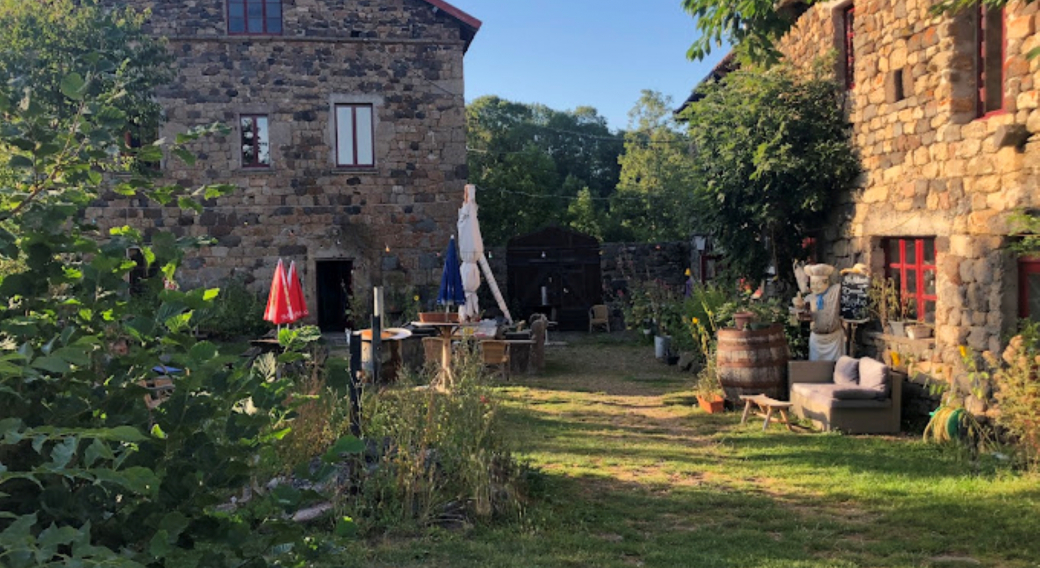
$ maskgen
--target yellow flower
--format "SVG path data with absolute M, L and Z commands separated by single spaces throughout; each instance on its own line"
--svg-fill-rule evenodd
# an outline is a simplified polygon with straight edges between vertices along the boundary
M 699 319 L 695 317 L 693 318 L 692 319 L 692 323 L 695 325 L 699 324 Z
M 420 297 L 419 295 L 415 295 L 413 298 L 413 300 L 417 302 L 420 301 Z
M 967 349 L 965 346 L 961 345 L 958 349 L 962 358 L 966 358 L 968 355 Z
M 891 356 L 893 365 L 897 367 L 900 365 L 900 357 L 899 353 L 893 351 L 892 353 L 891 351 Z

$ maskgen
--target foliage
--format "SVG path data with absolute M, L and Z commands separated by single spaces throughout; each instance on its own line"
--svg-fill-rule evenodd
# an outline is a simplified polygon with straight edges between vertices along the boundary
M 1002 362 L 991 356 L 987 358 L 995 368 L 992 374 L 997 390 L 996 398 L 999 404 L 998 423 L 1009 431 L 1016 439 L 1026 460 L 1033 464 L 1040 464 L 1040 372 L 1040 324 L 1028 322 L 1023 329 L 1021 334 L 1012 339 L 1002 355 Z
M 692 192 L 695 185 L 689 138 L 679 127 L 675 119 L 672 100 L 658 92 L 645 90 L 635 108 L 630 111 L 630 126 L 625 135 L 624 153 L 618 158 L 621 169 L 617 190 L 611 201 L 611 215 L 618 222 L 626 240 L 653 242 L 688 239 L 694 230 L 694 218 Z
M 470 150 L 468 162 L 470 182 L 486 189 L 480 197 L 483 236 L 488 246 L 503 245 L 512 237 L 525 234 L 555 223 L 592 230 L 606 218 L 606 209 L 600 204 L 615 191 L 619 170 L 617 158 L 622 149 L 622 140 L 612 134 L 603 118 L 593 108 L 581 107 L 572 111 L 558 111 L 542 105 L 529 105 L 488 96 L 479 98 L 467 105 L 468 146 Z M 575 200 L 583 192 L 588 193 L 583 204 Z M 610 238 L 609 234 L 602 232 L 597 237 Z
M 366 398 L 364 406 L 366 437 L 383 442 L 377 461 L 369 467 L 355 494 L 344 496 L 343 507 L 358 515 L 362 532 L 399 532 L 421 527 L 488 521 L 494 519 L 517 519 L 521 511 L 521 489 L 520 468 L 512 458 L 504 442 L 496 396 L 475 344 L 466 344 L 452 361 L 457 380 L 451 391 L 412 388 L 415 382 L 429 384 L 438 370 L 431 368 L 416 377 L 405 378 L 403 387 L 379 392 Z
M 842 109 L 843 91 L 818 67 L 809 75 L 781 66 L 765 71 L 740 70 L 730 74 L 723 83 L 704 86 L 705 98 L 683 111 L 695 149 L 692 162 L 699 181 L 694 198 L 701 223 L 715 237 L 730 275 L 757 282 L 767 277 L 770 266 L 785 267 L 802 253 L 802 240 L 822 227 L 834 196 L 851 188 L 861 169 L 850 140 L 851 129 Z
M 224 281 L 220 294 L 213 302 L 210 308 L 203 311 L 199 318 L 199 330 L 220 339 L 251 338 L 260 337 L 270 329 L 270 325 L 263 320 L 266 303 L 260 296 L 248 289 L 242 279 L 233 277 Z
M 705 364 L 698 373 L 694 387 L 694 392 L 696 396 L 709 400 L 713 399 L 717 396 L 724 396 L 724 390 L 718 378 L 715 356 L 712 355 L 706 359 Z
M 907 321 L 913 318 L 913 309 L 908 297 L 904 297 L 900 292 L 898 286 L 893 278 L 887 277 L 872 277 L 868 294 L 868 299 L 870 315 L 878 319 L 883 331 L 887 330 L 887 324 L 892 321 L 898 322 Z
M 1033 212 L 1022 210 L 1017 210 L 1009 217 L 1010 235 L 1019 239 L 1011 243 L 1009 247 L 1012 252 L 1021 257 L 1028 257 L 1040 255 L 1040 216 Z
M 157 121 L 150 87 L 165 75 L 162 45 L 140 30 L 144 17 L 127 12 L 102 10 L 90 2 L 54 1 L 49 3 L 0 3 L 0 45 L 19 47 L 0 57 L 0 155 L 9 156 L 0 197 L 0 259 L 14 268 L 0 279 L 0 431 L 0 560 L 4 566 L 53 565 L 183 566 L 296 564 L 318 549 L 285 514 L 310 498 L 293 489 L 258 495 L 236 508 L 230 498 L 248 486 L 287 429 L 277 426 L 292 416 L 285 403 L 293 376 L 275 369 L 303 359 L 302 347 L 315 337 L 305 330 L 281 336 L 286 354 L 260 359 L 256 365 L 195 337 L 194 330 L 220 290 L 156 291 L 156 302 L 130 302 L 127 276 L 137 263 L 127 259 L 127 248 L 139 248 L 143 262 L 173 282 L 183 252 L 206 241 L 156 232 L 148 237 L 126 226 L 101 235 L 83 210 L 109 192 L 191 211 L 201 211 L 200 200 L 221 197 L 233 188 L 210 185 L 190 191 L 177 185 L 158 186 L 137 168 L 114 180 L 104 173 L 124 169 L 125 160 L 153 161 L 164 152 L 192 164 L 191 143 L 219 127 L 200 128 L 139 149 L 126 148 L 124 133 L 140 119 Z M 182 370 L 168 378 L 155 378 L 157 364 Z
M 783 57 L 776 47 L 776 42 L 788 32 L 797 20 L 798 12 L 770 0 L 746 0 L 739 2 L 724 0 L 683 0 L 682 4 L 685 11 L 696 19 L 696 24 L 700 34 L 687 52 L 690 59 L 704 59 L 716 46 L 733 45 L 738 53 L 748 59 L 762 63 L 775 63 Z M 931 7 L 933 14 L 950 13 L 977 5 L 979 0 L 941 0 Z M 1011 0 L 982 0 L 988 6 L 997 7 L 1006 6 Z M 803 3 L 810 6 L 821 2 L 820 0 L 807 0 Z M 1031 51 L 1029 57 L 1037 57 L 1040 53 L 1040 48 Z M 1026 5 L 1036 0 L 1025 0 Z

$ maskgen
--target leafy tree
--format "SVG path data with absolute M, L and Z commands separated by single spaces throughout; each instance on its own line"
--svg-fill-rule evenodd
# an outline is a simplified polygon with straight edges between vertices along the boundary
M 165 279 L 174 280 L 183 251 L 202 242 L 158 232 L 148 238 L 127 226 L 102 235 L 84 214 L 85 208 L 111 192 L 171 207 L 200 211 L 200 200 L 223 196 L 234 188 L 208 185 L 188 192 L 178 186 L 161 186 L 134 170 L 116 178 L 107 173 L 123 169 L 124 159 L 152 161 L 166 152 L 191 163 L 191 142 L 221 127 L 202 128 L 138 149 L 126 148 L 124 133 L 135 120 L 159 122 L 149 88 L 167 73 L 163 44 L 141 31 L 142 15 L 101 9 L 91 1 L 0 2 L 0 47 L 17 46 L 0 57 L 0 155 L 6 159 L 0 181 L 0 278 L 0 565 L 219 566 L 265 566 L 314 549 L 284 514 L 308 498 L 290 487 L 255 496 L 245 507 L 221 506 L 253 480 L 276 440 L 285 435 L 291 409 L 285 406 L 292 375 L 277 376 L 272 358 L 255 367 L 193 335 L 201 313 L 211 305 L 219 290 L 165 291 L 160 280 L 150 282 L 158 302 L 130 305 L 127 276 L 137 263 L 127 259 L 127 247 L 139 247 L 144 264 L 159 266 Z M 159 363 L 182 369 L 164 403 L 152 409 L 146 402 Z M 288 332 L 281 338 L 291 346 L 306 338 Z M 283 356 L 282 364 L 305 357 L 299 350 Z
M 695 18 L 697 27 L 701 34 L 689 48 L 688 57 L 692 59 L 702 59 L 710 53 L 713 48 L 725 44 L 733 45 L 738 52 L 750 59 L 762 63 L 775 63 L 782 57 L 775 45 L 776 41 L 788 32 L 795 22 L 797 13 L 781 7 L 773 0 L 743 0 L 739 2 L 728 0 L 683 0 L 682 5 L 685 11 Z M 977 5 L 979 0 L 942 0 L 932 7 L 933 13 L 952 13 L 965 8 Z M 985 5 L 995 7 L 1005 6 L 1012 0 L 982 0 Z M 1040 56 L 1040 48 L 1030 51 L 1030 57 Z M 804 5 L 818 4 L 822 0 L 805 0 Z M 1027 5 L 1037 0 L 1023 0 Z
M 622 168 L 617 192 L 612 202 L 611 213 L 629 238 L 646 242 L 688 239 L 693 229 L 692 195 L 695 183 L 695 174 L 690 152 L 690 139 L 679 127 L 674 118 L 671 99 L 653 91 L 643 91 L 640 101 L 630 113 L 630 130 L 626 133 L 624 153 L 617 159 Z
M 723 82 L 704 86 L 704 98 L 683 112 L 695 150 L 692 161 L 697 180 L 696 205 L 699 218 L 716 239 L 725 256 L 725 264 L 733 275 L 756 281 L 766 276 L 770 264 L 783 270 L 798 255 L 803 237 L 812 235 L 826 223 L 825 215 L 838 192 L 851 190 L 861 168 L 850 141 L 851 127 L 844 114 L 841 87 L 827 77 L 825 65 L 819 65 L 809 74 L 797 72 L 783 65 L 765 71 L 743 70 L 729 74 Z
M 621 152 L 622 142 L 610 132 L 604 119 L 594 109 L 582 107 L 570 112 L 557 111 L 542 105 L 528 105 L 487 95 L 468 104 L 467 115 L 470 180 L 487 190 L 480 195 L 482 228 L 486 242 L 492 245 L 505 244 L 510 238 L 537 230 L 551 224 L 567 224 L 572 217 L 568 210 L 581 189 L 588 188 L 591 198 L 606 197 L 613 193 L 618 177 L 617 155 Z M 605 202 L 590 198 L 600 217 L 605 214 Z

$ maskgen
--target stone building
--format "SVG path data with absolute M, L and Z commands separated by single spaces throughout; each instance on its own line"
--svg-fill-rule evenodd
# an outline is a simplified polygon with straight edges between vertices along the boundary
M 934 325 L 934 339 L 913 341 L 885 335 L 877 338 L 886 348 L 921 356 L 936 375 L 950 376 L 960 359 L 958 345 L 997 351 L 1003 334 L 1015 328 L 1018 317 L 1040 318 L 1040 261 L 1019 259 L 1005 250 L 1010 239 L 1008 217 L 1015 209 L 1040 207 L 1040 57 L 1029 61 L 1027 53 L 1040 46 L 1040 4 L 1013 1 L 1004 9 L 969 8 L 953 16 L 931 14 L 932 0 L 845 0 L 819 3 L 808 8 L 786 1 L 785 7 L 803 12 L 779 46 L 789 62 L 805 67 L 830 50 L 838 54 L 835 74 L 848 90 L 849 113 L 865 174 L 858 189 L 844 196 L 819 240 L 821 259 L 844 268 L 863 261 L 875 273 L 896 277 L 905 296 L 916 302 L 920 318 Z
M 463 57 L 482 22 L 441 0 L 196 0 L 192 1 L 110 0 L 151 11 L 150 31 L 166 37 L 177 62 L 177 79 L 157 94 L 166 117 L 158 136 L 170 137 L 191 127 L 220 121 L 232 127 L 231 136 L 206 138 L 193 146 L 199 159 L 193 167 L 171 158 L 162 163 L 162 178 L 192 189 L 206 183 L 230 183 L 241 189 L 195 215 L 140 200 L 113 198 L 90 212 L 102 227 L 127 224 L 146 228 L 159 227 L 179 235 L 216 237 L 216 244 L 187 259 L 181 278 L 187 286 L 216 283 L 234 274 L 265 290 L 277 259 L 295 260 L 301 271 L 313 321 L 329 329 L 340 329 L 351 291 L 388 281 L 401 286 L 436 285 L 442 266 L 437 254 L 448 245 L 467 176 Z

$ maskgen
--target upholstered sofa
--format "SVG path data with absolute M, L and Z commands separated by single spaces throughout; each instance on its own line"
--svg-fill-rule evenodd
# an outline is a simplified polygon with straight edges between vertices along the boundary
M 789 361 L 788 366 L 792 412 L 798 417 L 810 420 L 816 428 L 823 430 L 836 430 L 852 434 L 869 434 L 898 433 L 900 429 L 903 375 L 891 372 L 883 363 L 869 358 L 857 359 L 842 357 L 838 362 L 808 361 Z

